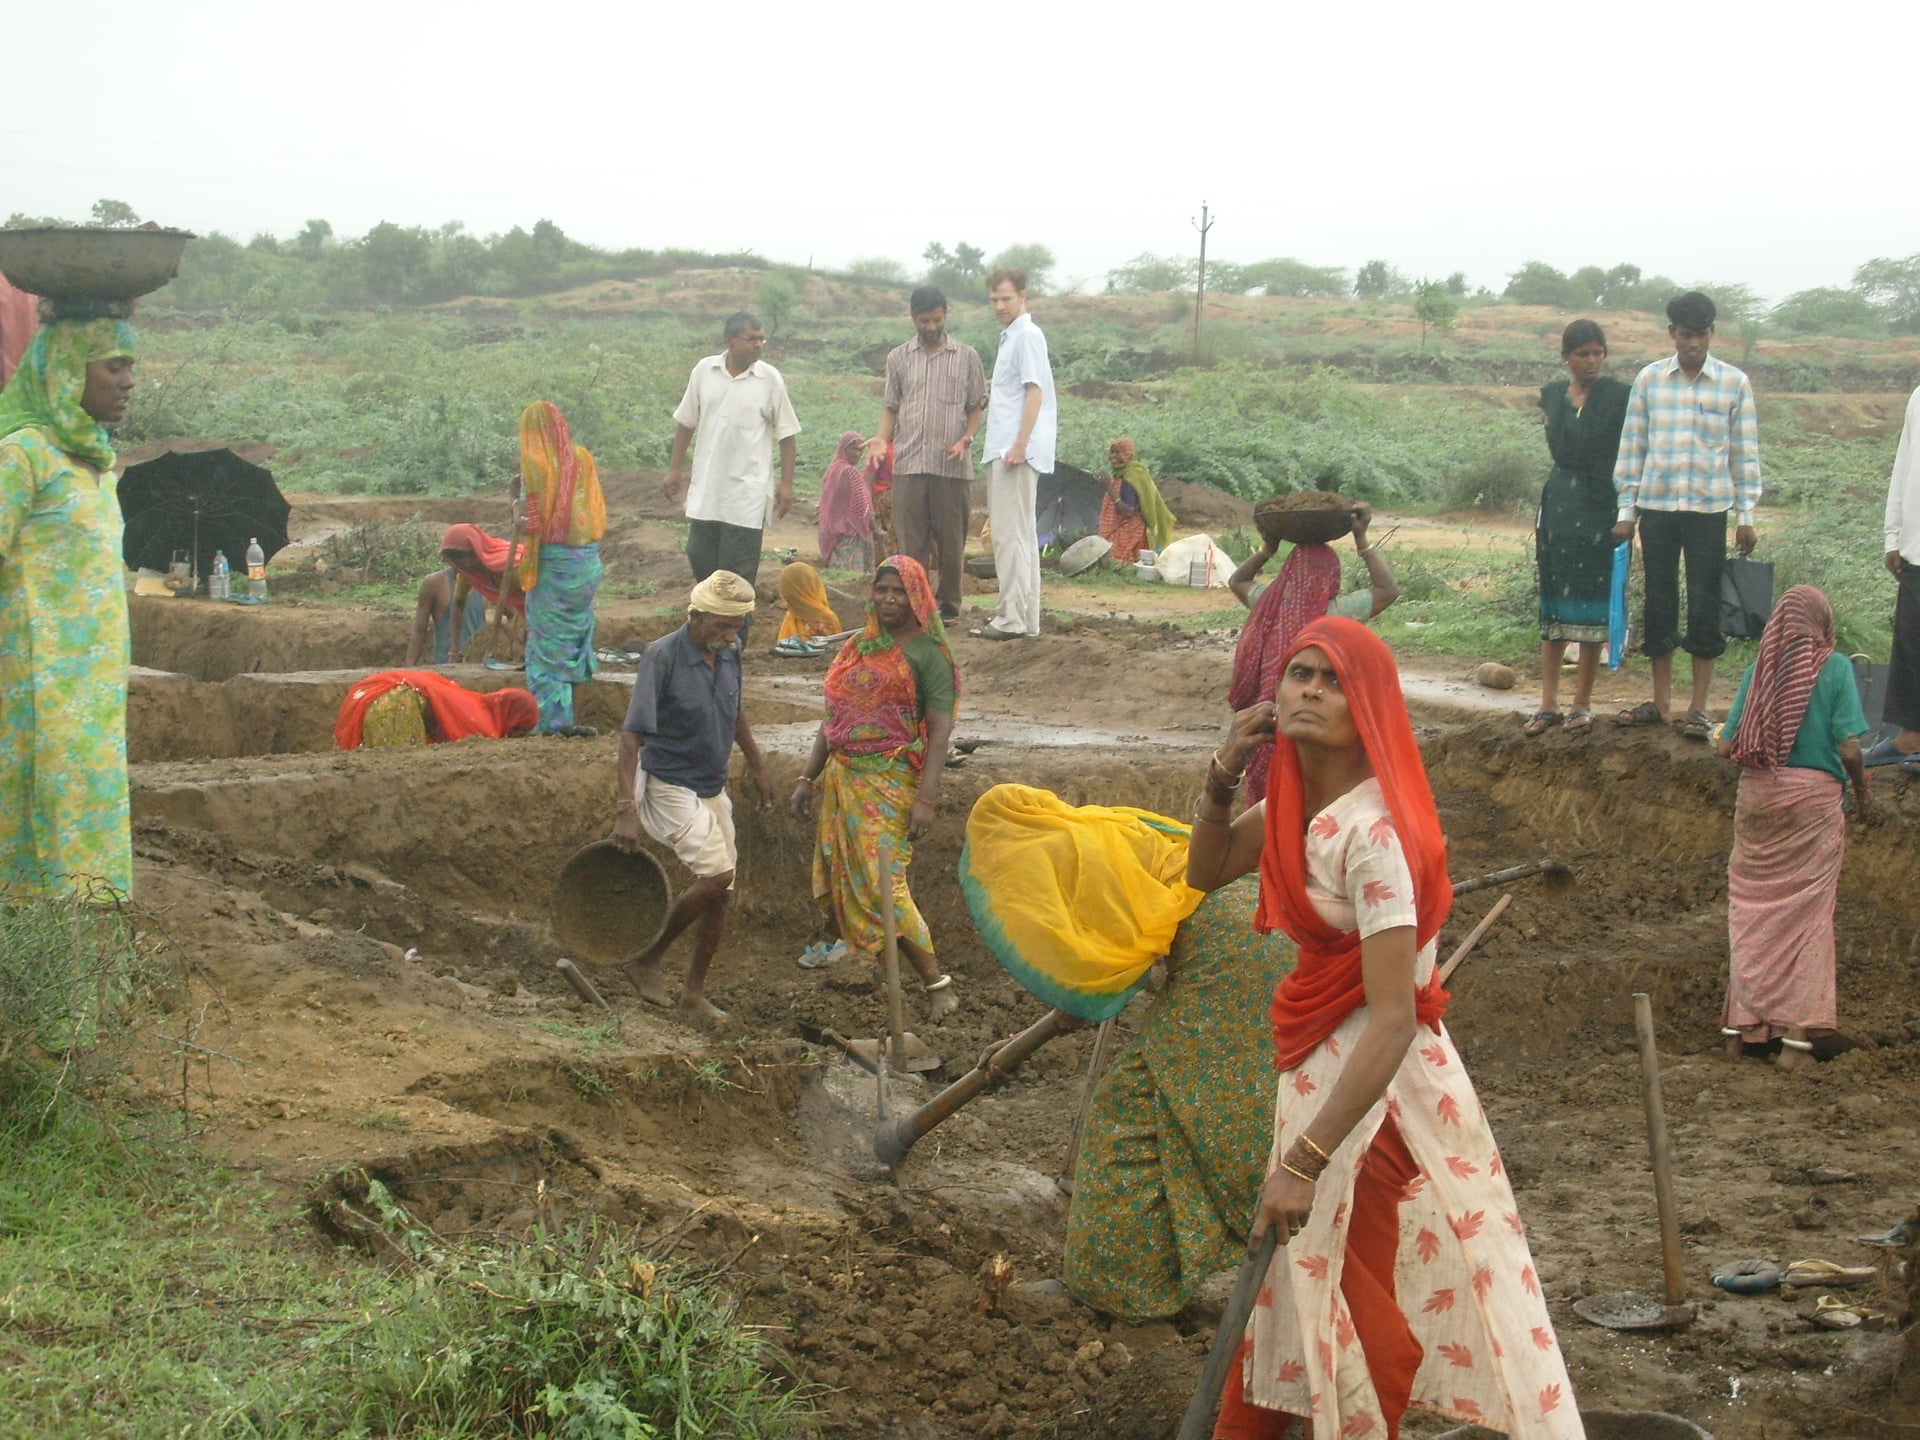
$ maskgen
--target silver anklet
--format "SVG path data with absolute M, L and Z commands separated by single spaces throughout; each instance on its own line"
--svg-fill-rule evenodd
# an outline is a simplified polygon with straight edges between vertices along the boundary
M 954 978 L 951 974 L 941 974 L 936 980 L 924 983 L 924 990 L 930 994 L 948 989 L 952 986 Z

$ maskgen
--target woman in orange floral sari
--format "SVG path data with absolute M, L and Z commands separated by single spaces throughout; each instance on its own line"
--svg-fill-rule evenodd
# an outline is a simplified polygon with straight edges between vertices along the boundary
M 883 902 L 892 905 L 899 946 L 927 990 L 929 1019 L 938 1019 L 958 1008 L 952 978 L 939 970 L 927 925 L 912 898 L 905 875 L 913 840 L 924 834 L 934 818 L 960 680 L 930 582 L 918 560 L 895 554 L 882 563 L 874 578 L 864 631 L 846 642 L 825 677 L 826 714 L 792 797 L 792 808 L 804 818 L 817 794 L 820 800 L 812 889 L 849 948 L 878 955 L 884 944 Z M 892 894 L 884 897 L 879 847 L 882 836 L 891 841 L 895 864 Z

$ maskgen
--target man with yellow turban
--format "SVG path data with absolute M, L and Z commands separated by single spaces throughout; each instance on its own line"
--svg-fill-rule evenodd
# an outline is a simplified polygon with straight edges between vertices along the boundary
M 129 638 L 114 451 L 105 427 L 123 420 L 134 384 L 133 331 L 124 319 L 57 319 L 37 333 L 0 397 L 0 889 L 19 895 L 129 893 L 132 877 L 125 730 Z
M 773 801 L 773 790 L 742 705 L 740 629 L 756 604 L 752 584 L 735 573 L 717 569 L 692 589 L 686 624 L 648 646 L 640 665 L 621 740 L 616 782 L 614 844 L 627 852 L 638 848 L 641 832 L 671 849 L 696 878 L 675 904 L 656 944 L 630 962 L 636 987 L 644 1001 L 665 1008 L 674 1000 L 659 971 L 665 953 L 684 930 L 695 926 L 694 950 L 678 1005 L 681 1015 L 706 1024 L 723 1024 L 728 1017 L 705 997 L 706 974 L 721 941 L 738 858 L 727 779 L 732 748 L 739 745 L 763 804 Z

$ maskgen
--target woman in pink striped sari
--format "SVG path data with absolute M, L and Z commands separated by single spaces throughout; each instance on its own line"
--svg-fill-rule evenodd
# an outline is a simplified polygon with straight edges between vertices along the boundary
M 1818 1036 L 1837 1028 L 1834 913 L 1844 848 L 1843 782 L 1850 777 L 1860 817 L 1871 811 L 1859 737 L 1867 729 L 1850 662 L 1836 650 L 1833 614 L 1824 594 L 1811 586 L 1794 586 L 1783 595 L 1764 631 L 1755 663 L 1743 677 L 1717 748 L 1742 767 L 1729 869 L 1730 978 L 1722 1025 L 1730 1053 L 1779 1038 L 1779 1065 L 1802 1064 Z

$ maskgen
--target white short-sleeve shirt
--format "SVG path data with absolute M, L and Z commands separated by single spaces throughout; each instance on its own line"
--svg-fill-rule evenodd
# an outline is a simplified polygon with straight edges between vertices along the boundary
M 990 387 L 983 463 L 989 464 L 1002 457 L 1017 439 L 1026 401 L 1026 385 L 1039 385 L 1042 398 L 1041 408 L 1027 446 L 1027 462 L 1037 473 L 1050 474 L 1054 470 L 1057 444 L 1058 408 L 1046 342 L 1042 333 L 1029 314 L 1021 314 L 1002 330 Z
M 717 521 L 751 529 L 764 529 L 772 514 L 776 493 L 773 446 L 801 430 L 782 376 L 775 368 L 759 360 L 736 376 L 727 369 L 725 353 L 704 358 L 693 368 L 686 391 L 673 416 L 675 423 L 697 432 L 685 513 L 688 519 Z

